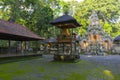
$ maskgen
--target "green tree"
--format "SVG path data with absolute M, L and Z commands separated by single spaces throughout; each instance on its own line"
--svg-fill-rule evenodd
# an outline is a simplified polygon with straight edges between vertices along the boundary
M 51 21 L 62 14 L 63 13 L 67 11 L 68 11 L 70 15 L 74 16 L 77 20 L 79 22 L 83 25 L 82 27 L 74 30 L 76 32 L 77 32 L 82 35 L 84 34 L 86 30 L 89 23 L 89 21 L 88 19 L 91 14 L 92 10 L 96 10 L 98 14 L 99 19 L 100 17 L 101 24 L 107 33 L 108 33 L 114 37 L 115 36 L 119 34 L 120 34 L 119 28 L 119 24 L 120 22 L 118 22 L 118 18 L 120 14 L 120 1 L 118 0 L 97 0 L 83 0 L 83 1 L 78 3 L 76 0 L 72 0 L 68 2 L 66 2 L 63 0 L 1 0 L 0 3 L 0 4 L 2 7 L 0 10 L 1 15 L 0 16 L 1 18 L 6 20 L 11 19 L 15 20 L 16 22 L 24 25 L 36 33 L 42 36 L 49 37 L 57 35 L 60 32 L 56 28 L 49 24 L 50 22 Z
M 101 24 L 105 30 L 106 32 L 110 34 L 110 33 L 114 33 L 114 29 L 112 28 L 115 28 L 117 25 L 118 24 L 114 21 L 119 17 L 120 13 L 120 1 L 110 0 L 109 1 L 107 0 L 102 1 L 104 0 L 84 0 L 84 1 L 80 3 L 76 3 L 76 8 L 75 15 L 74 15 L 76 19 L 84 25 L 82 27 L 85 31 L 88 24 L 89 23 L 88 18 L 91 14 L 92 10 L 96 10 L 100 19 L 102 22 L 102 24 Z M 119 30 L 116 30 L 116 34 L 120 34 Z M 112 35 L 113 37 L 116 35 Z
M 10 19 L 14 20 L 16 22 L 24 25 L 36 33 L 42 36 L 46 37 L 48 35 L 44 35 L 49 33 L 46 32 L 48 32 L 51 25 L 49 23 L 53 18 L 53 12 L 49 5 L 50 4 L 48 4 L 43 0 L 2 0 L 2 3 L 1 3 L 3 7 L 2 9 L 2 13 L 6 15 L 1 16 L 3 17 L 2 18 L 7 20 Z
M 53 18 L 53 12 L 49 5 L 50 4 L 48 4 L 43 0 L 1 0 L 0 3 L 1 7 L 2 6 L 0 10 L 0 13 L 2 13 L 2 15 L 0 15 L 2 19 L 7 20 L 11 19 L 12 20 L 18 23 L 19 24 L 21 24 L 25 26 L 36 33 L 37 34 L 44 37 L 51 36 L 49 32 L 49 28 L 51 28 L 51 25 L 49 23 Z M 2 40 L 1 44 L 3 42 Z

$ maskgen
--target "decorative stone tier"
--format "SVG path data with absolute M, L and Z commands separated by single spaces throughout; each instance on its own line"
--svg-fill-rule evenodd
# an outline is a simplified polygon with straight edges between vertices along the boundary
M 54 60 L 61 61 L 74 61 L 81 58 L 80 57 L 79 55 L 60 55 L 56 54 L 58 55 L 54 55 Z

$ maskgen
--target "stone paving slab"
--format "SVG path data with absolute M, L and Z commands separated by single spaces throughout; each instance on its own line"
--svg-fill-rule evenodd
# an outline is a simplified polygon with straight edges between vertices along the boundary
M 94 56 L 90 55 L 80 55 L 80 59 L 83 60 L 91 62 L 93 65 L 93 66 L 89 67 L 89 69 L 94 67 L 95 64 L 95 68 L 97 64 L 97 66 L 100 66 L 105 67 L 105 70 L 109 70 L 113 73 L 111 74 L 115 74 L 120 75 L 120 55 L 112 55 L 102 56 L 92 55 Z M 113 79 L 108 79 L 108 78 L 103 76 L 102 78 L 99 78 L 95 76 L 95 75 L 99 73 L 93 72 L 88 76 L 87 80 L 111 80 Z M 46 56 L 42 56 L 46 59 L 44 60 L 52 60 L 52 56 L 50 55 L 51 56 L 46 55 L 48 56 L 44 55 Z M 102 74 L 98 74 L 100 75 L 102 76 Z
M 108 69 L 109 69 L 115 74 L 120 74 L 120 55 L 111 55 L 103 56 L 99 56 L 85 55 L 81 55 L 81 59 L 84 60 L 90 61 L 90 62 L 99 66 L 104 66 Z

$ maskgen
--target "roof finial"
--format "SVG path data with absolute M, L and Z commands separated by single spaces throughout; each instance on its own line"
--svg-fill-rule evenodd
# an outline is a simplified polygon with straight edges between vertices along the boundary
M 68 15 L 68 11 L 65 11 L 64 14 L 67 15 Z

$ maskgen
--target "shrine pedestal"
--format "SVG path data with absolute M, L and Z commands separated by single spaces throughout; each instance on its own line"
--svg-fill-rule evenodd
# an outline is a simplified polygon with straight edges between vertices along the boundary
M 70 16 L 67 14 L 66 14 L 62 16 L 55 19 L 55 20 L 51 22 L 51 24 L 59 28 L 60 28 L 60 33 L 58 37 L 57 35 L 57 47 L 56 45 L 57 49 L 56 54 L 54 54 L 54 60 L 59 61 L 72 61 L 79 60 L 80 57 L 79 54 L 78 55 L 76 48 L 77 50 L 76 46 L 77 48 L 76 43 L 77 45 L 76 40 L 74 36 L 76 35 L 73 36 L 73 35 L 70 29 L 72 28 L 76 28 L 81 26 L 81 24 L 80 24 L 75 20 L 77 19 L 75 19 L 71 16 Z
M 57 61 L 71 61 L 69 62 L 73 61 L 73 62 L 80 59 L 80 55 L 56 55 L 58 54 L 54 55 L 54 60 Z

